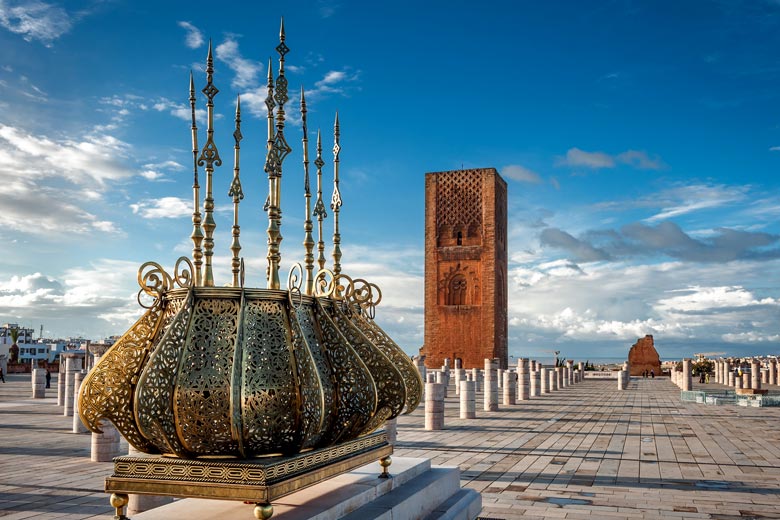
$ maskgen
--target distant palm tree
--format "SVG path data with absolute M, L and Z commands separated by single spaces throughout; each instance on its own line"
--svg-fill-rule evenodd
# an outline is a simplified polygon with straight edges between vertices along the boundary
M 19 348 L 17 344 L 17 340 L 19 336 L 19 332 L 18 328 L 13 328 L 9 330 L 9 332 L 12 342 L 12 344 L 9 350 L 10 363 L 17 363 L 18 361 Z

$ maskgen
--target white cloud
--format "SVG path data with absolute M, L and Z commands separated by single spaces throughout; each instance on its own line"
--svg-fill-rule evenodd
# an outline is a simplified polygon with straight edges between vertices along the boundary
M 53 42 L 72 28 L 73 23 L 68 13 L 61 7 L 36 0 L 21 2 L 9 2 L 5 0 L 0 0 L 0 24 L 11 32 L 22 35 L 26 41 L 38 40 L 46 46 L 51 47 Z
M 146 199 L 130 205 L 134 214 L 138 214 L 143 218 L 151 219 L 164 218 L 178 218 L 192 215 L 192 208 L 189 201 L 178 197 L 163 197 L 159 199 Z
M 773 146 L 768 149 L 771 151 L 780 151 L 780 146 Z
M 717 310 L 734 310 L 757 306 L 779 306 L 780 302 L 772 298 L 756 299 L 751 292 L 739 286 L 725 286 L 707 287 L 693 286 L 688 288 L 671 291 L 676 296 L 660 299 L 655 303 L 655 308 L 661 312 L 670 313 L 692 314 L 697 313 L 707 313 Z
M 722 337 L 723 341 L 730 343 L 775 343 L 780 342 L 780 334 L 767 334 L 754 331 L 748 331 L 750 332 L 732 333 L 723 334 Z
M 191 112 L 191 108 L 188 104 L 182 103 L 177 103 L 164 97 L 160 97 L 154 102 L 151 107 L 154 110 L 160 112 L 167 112 L 177 118 L 186 121 L 191 122 L 192 118 Z M 196 122 L 201 125 L 206 120 L 207 114 L 206 110 L 202 108 L 196 108 Z M 215 114 L 215 119 L 221 119 L 223 115 L 219 114 Z
M 180 21 L 176 23 L 181 27 L 184 28 L 186 32 L 185 41 L 185 45 L 190 48 L 194 49 L 198 48 L 204 44 L 204 38 L 202 32 L 196 27 L 188 21 Z
M 163 174 L 157 171 L 153 170 L 145 170 L 140 173 L 140 176 L 146 179 L 151 181 L 160 180 L 164 178 Z
M 646 219 L 645 222 L 651 222 L 668 219 L 700 210 L 720 207 L 741 202 L 746 198 L 747 187 L 740 187 L 720 185 L 698 185 L 682 186 L 663 191 L 655 196 L 654 201 L 664 203 L 662 211 Z
M 519 165 L 508 165 L 501 170 L 501 174 L 506 177 L 517 181 L 538 184 L 542 182 L 541 178 L 538 174 L 523 166 Z
M 620 164 L 624 164 L 640 169 L 660 170 L 666 166 L 658 156 L 650 157 L 645 151 L 629 150 L 615 155 L 611 155 L 601 151 L 589 152 L 575 147 L 568 150 L 565 157 L 559 158 L 556 162 L 557 165 L 576 167 L 585 167 L 591 169 L 613 168 Z
M 225 62 L 235 75 L 231 83 L 234 88 L 239 90 L 257 88 L 258 84 L 259 75 L 264 69 L 263 63 L 257 61 L 253 61 L 243 57 L 240 52 L 238 47 L 238 43 L 234 36 L 228 36 L 225 41 L 218 45 L 215 50 L 217 59 Z
M 185 166 L 181 164 L 176 161 L 170 160 L 160 162 L 144 164 L 144 168 L 155 170 L 163 169 L 164 170 L 181 171 L 185 169 Z

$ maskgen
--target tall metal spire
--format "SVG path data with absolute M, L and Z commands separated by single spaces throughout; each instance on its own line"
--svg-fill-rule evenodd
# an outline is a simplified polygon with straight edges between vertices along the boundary
M 305 214 L 304 227 L 304 239 L 303 243 L 305 251 L 304 257 L 305 271 L 305 294 L 312 295 L 314 290 L 314 256 L 313 254 L 314 242 L 312 235 L 313 226 L 311 216 L 311 196 L 309 172 L 308 144 L 307 125 L 307 113 L 304 90 L 301 86 L 300 110 L 302 119 L 302 129 L 303 135 L 302 139 L 303 149 L 304 181 Z
M 331 209 L 333 210 L 334 218 L 333 249 L 333 271 L 337 276 L 341 271 L 341 262 L 342 253 L 340 247 L 341 238 L 339 228 L 339 214 L 342 202 L 339 186 L 339 155 L 341 147 L 339 142 L 340 132 L 338 112 L 337 111 L 334 126 L 334 145 L 333 149 L 334 159 L 334 189 L 331 201 Z
M 280 42 L 276 49 L 279 55 L 279 71 L 275 84 L 275 92 L 272 99 L 276 102 L 276 131 L 266 159 L 266 170 L 269 175 L 269 184 L 270 194 L 268 208 L 269 225 L 267 230 L 268 238 L 268 288 L 273 289 L 280 289 L 279 266 L 281 258 L 280 251 L 280 244 L 283 238 L 280 231 L 281 223 L 281 179 L 283 162 L 287 155 L 292 151 L 285 139 L 284 134 L 285 113 L 284 106 L 288 99 L 287 80 L 284 74 L 284 67 L 285 55 L 290 51 L 285 42 L 284 22 L 282 18 L 280 33 Z
M 240 179 L 240 142 L 243 138 L 240 128 L 241 119 L 240 96 L 237 96 L 235 120 L 235 130 L 233 134 L 235 143 L 234 146 L 234 168 L 233 177 L 228 196 L 232 197 L 234 210 L 233 215 L 232 240 L 230 249 L 232 253 L 231 268 L 232 266 L 232 283 L 233 287 L 240 287 L 240 281 L 241 261 L 239 255 L 241 248 L 239 240 L 240 233 L 239 218 L 239 203 L 244 197 Z
M 322 168 L 325 164 L 322 158 L 322 150 L 320 130 L 318 128 L 317 137 L 317 156 L 314 163 L 317 168 L 317 197 L 314 210 L 313 215 L 317 217 L 318 225 L 318 240 L 317 245 L 318 253 L 317 262 L 320 269 L 324 269 L 326 261 L 324 252 L 325 248 L 323 233 L 323 221 L 327 216 L 325 206 L 322 197 Z
M 198 177 L 198 140 L 197 135 L 196 112 L 195 106 L 196 100 L 193 75 L 191 70 L 190 73 L 189 97 L 191 112 L 191 122 L 193 165 L 194 180 L 193 183 L 193 212 L 192 217 L 193 229 L 191 237 L 193 243 L 194 285 L 199 285 L 201 282 L 201 270 L 203 254 L 201 247 L 203 240 L 203 235 L 201 227 L 200 198 L 200 189 Z
M 213 139 L 214 104 L 213 99 L 219 91 L 213 84 L 213 66 L 212 43 L 210 39 L 207 57 L 207 83 L 202 92 L 207 96 L 207 141 L 202 150 L 197 165 L 205 166 L 206 176 L 206 196 L 204 200 L 204 217 L 203 228 L 205 232 L 204 245 L 205 267 L 202 277 L 202 286 L 214 286 L 212 263 L 213 250 L 214 246 L 213 235 L 216 226 L 213 216 L 214 207 L 213 190 L 213 172 L 215 166 L 221 166 L 222 162 Z

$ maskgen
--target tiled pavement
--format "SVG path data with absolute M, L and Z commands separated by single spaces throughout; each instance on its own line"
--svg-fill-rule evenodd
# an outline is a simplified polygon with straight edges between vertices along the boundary
M 780 518 L 780 408 L 745 408 L 732 405 L 714 406 L 679 402 L 679 390 L 665 378 L 646 380 L 634 378 L 625 392 L 618 392 L 616 381 L 589 381 L 513 406 L 500 406 L 499 412 L 481 412 L 481 394 L 477 395 L 477 419 L 459 420 L 458 400 L 451 385 L 445 413 L 445 431 L 424 432 L 422 407 L 410 415 L 400 417 L 395 456 L 430 457 L 434 464 L 457 465 L 462 469 L 462 484 L 482 492 L 484 518 L 710 518 L 717 519 Z M 73 419 L 63 417 L 54 397 L 32 401 L 29 376 L 10 375 L 0 387 L 0 517 L 4 520 L 114 518 L 102 488 L 103 478 L 111 473 L 111 464 L 89 462 L 90 435 L 70 433 Z M 54 383 L 50 395 L 57 395 Z M 723 388 L 710 383 L 709 389 Z

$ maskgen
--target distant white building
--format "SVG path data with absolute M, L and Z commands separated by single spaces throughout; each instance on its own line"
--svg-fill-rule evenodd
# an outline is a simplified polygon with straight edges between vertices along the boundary
M 20 360 L 23 347 L 27 352 L 32 346 L 34 329 L 22 327 L 15 323 L 6 323 L 0 326 L 0 364 L 4 373 L 7 372 L 7 364 L 10 359 L 10 347 L 13 343 L 11 336 L 11 330 L 16 329 L 20 332 L 16 342 L 20 350 Z M 36 354 L 37 356 L 37 347 Z

